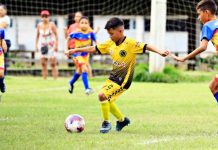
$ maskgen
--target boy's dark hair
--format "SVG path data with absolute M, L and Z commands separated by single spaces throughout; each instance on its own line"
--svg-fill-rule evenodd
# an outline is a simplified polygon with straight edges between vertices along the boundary
M 202 0 L 197 4 L 196 9 L 197 11 L 199 9 L 203 11 L 208 10 L 213 14 L 216 14 L 217 8 L 217 6 L 215 2 L 213 1 L 215 0 Z
M 88 20 L 89 23 L 89 18 L 86 16 L 82 16 L 79 21 L 82 21 L 80 20 L 84 19 Z
M 120 26 L 123 26 L 124 24 L 123 20 L 119 18 L 115 17 L 114 17 L 110 19 L 109 19 L 106 24 L 105 26 L 106 27 L 104 28 L 108 30 L 112 28 L 113 29 L 114 29 Z

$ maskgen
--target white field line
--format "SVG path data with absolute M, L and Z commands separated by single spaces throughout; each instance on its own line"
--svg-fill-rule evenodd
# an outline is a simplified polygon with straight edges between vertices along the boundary
M 193 136 L 195 135 L 191 136 L 171 136 L 156 138 L 152 138 L 144 141 L 140 143 L 137 143 L 143 145 L 148 145 L 160 143 L 164 143 L 174 141 L 182 141 L 191 140 L 199 138 L 206 137 L 210 138 L 213 137 L 217 137 L 217 135 L 215 134 L 213 135 L 199 135 Z
M 32 89 L 18 90 L 14 90 L 11 92 L 16 93 L 34 93 L 45 92 L 56 91 L 63 90 L 67 91 L 69 87 L 70 86 L 65 86 L 61 87 L 52 87 L 48 88 L 36 89 Z M 92 89 L 95 91 L 95 92 L 100 90 L 102 86 L 97 86 Z
M 5 118 L 0 118 L 0 122 L 6 121 L 10 119 L 7 117 Z
M 65 89 L 66 91 L 68 88 L 68 86 L 63 86 L 65 87 L 58 87 L 48 88 L 36 89 L 32 89 L 28 90 L 30 89 L 25 90 L 27 89 L 23 90 L 14 90 L 11 92 L 16 93 L 30 93 L 28 92 L 33 93 L 44 92 L 53 91 L 57 91 Z

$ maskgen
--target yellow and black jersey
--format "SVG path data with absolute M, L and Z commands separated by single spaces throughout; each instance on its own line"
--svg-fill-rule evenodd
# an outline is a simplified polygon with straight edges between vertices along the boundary
M 134 70 L 136 59 L 136 54 L 140 54 L 145 52 L 147 44 L 141 43 L 136 41 L 136 40 L 126 37 L 125 37 L 122 43 L 118 45 L 116 45 L 116 43 L 111 40 L 109 40 L 103 43 L 96 46 L 96 50 L 101 54 L 109 54 L 111 57 L 113 61 L 113 68 L 110 74 L 109 79 L 121 86 L 125 89 L 128 89 L 131 84 L 133 77 Z

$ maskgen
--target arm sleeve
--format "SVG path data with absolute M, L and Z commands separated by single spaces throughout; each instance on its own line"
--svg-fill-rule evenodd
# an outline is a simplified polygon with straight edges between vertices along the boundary
M 131 42 L 132 46 L 132 52 L 135 53 L 140 54 L 145 53 L 147 45 L 148 44 L 142 43 L 134 40 Z
M 208 41 L 212 39 L 213 35 L 213 31 L 211 30 L 209 26 L 205 25 L 204 25 L 202 29 L 201 36 L 201 41 L 204 39 L 208 40 Z
M 92 41 L 96 41 L 96 37 L 95 33 L 91 32 L 91 37 Z
M 96 50 L 97 50 L 99 54 L 110 54 L 109 50 L 110 46 L 110 43 L 111 42 L 107 41 L 101 44 L 96 45 Z
M 76 38 L 76 33 L 72 33 L 68 36 L 70 36 L 70 39 L 72 39 Z
M 6 15 L 4 19 L 5 21 L 8 26 L 9 27 L 11 23 L 10 24 L 11 21 L 9 17 L 7 16 Z

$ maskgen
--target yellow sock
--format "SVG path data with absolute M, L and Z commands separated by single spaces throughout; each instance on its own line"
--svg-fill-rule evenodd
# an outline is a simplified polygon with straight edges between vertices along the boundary
M 101 109 L 104 121 L 109 121 L 110 109 L 110 105 L 108 101 L 104 101 L 100 103 L 101 107 Z
M 124 116 L 114 102 L 110 103 L 110 111 L 118 120 L 119 121 L 124 121 Z

